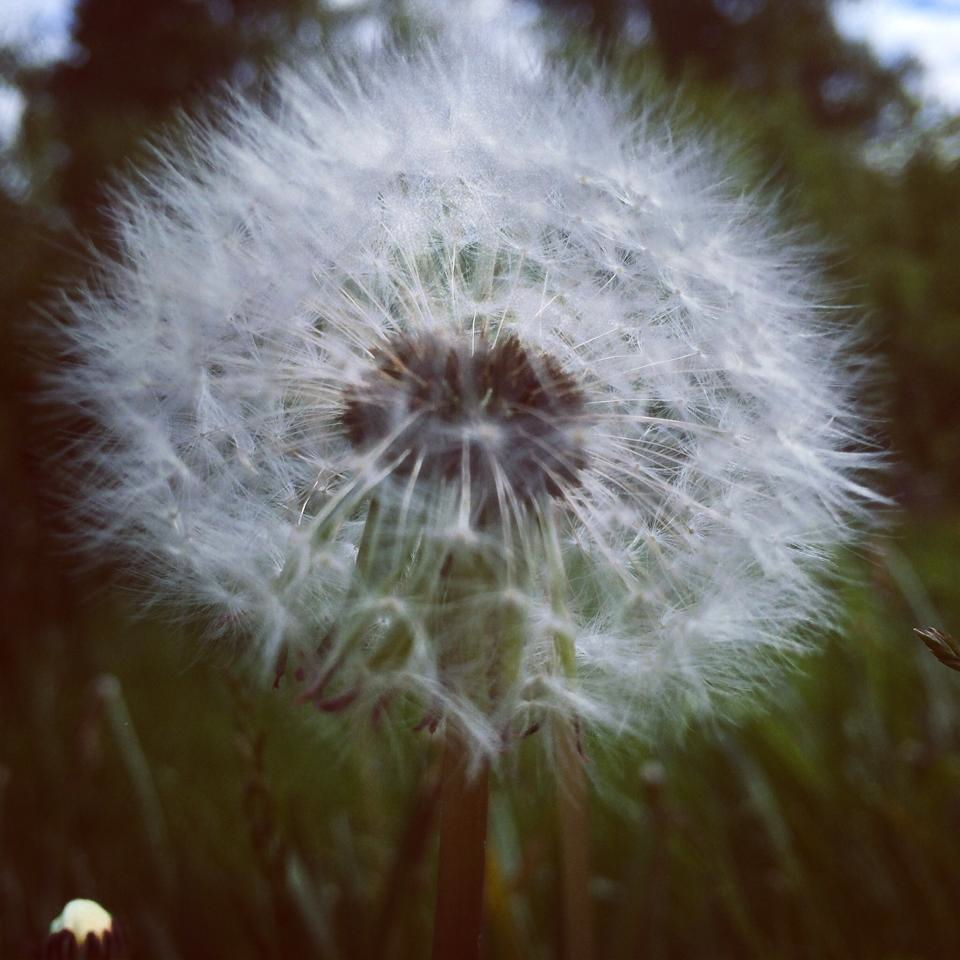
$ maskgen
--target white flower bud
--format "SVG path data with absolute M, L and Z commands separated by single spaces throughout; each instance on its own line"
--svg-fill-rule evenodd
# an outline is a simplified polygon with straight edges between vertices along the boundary
M 110 914 L 95 901 L 87 899 L 76 899 L 67 903 L 60 915 L 51 922 L 48 934 L 38 954 L 44 960 L 71 956 L 77 960 L 122 960 L 126 955 L 124 939 Z
M 87 899 L 76 899 L 67 903 L 60 915 L 50 925 L 50 933 L 54 934 L 63 931 L 70 932 L 81 945 L 90 934 L 99 939 L 113 930 L 113 921 L 111 915 L 95 901 Z

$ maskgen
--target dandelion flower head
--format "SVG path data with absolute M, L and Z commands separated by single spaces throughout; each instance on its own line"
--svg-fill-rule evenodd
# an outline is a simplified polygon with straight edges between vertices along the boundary
M 377 707 L 401 699 L 459 723 L 479 756 L 551 718 L 570 717 L 643 734 L 763 685 L 783 653 L 800 645 L 829 609 L 822 573 L 869 494 L 856 477 L 867 463 L 854 414 L 851 338 L 828 309 L 808 251 L 788 239 L 768 205 L 733 189 L 710 150 L 696 137 L 683 138 L 588 71 L 515 65 L 476 41 L 464 41 L 283 70 L 268 105 L 237 97 L 169 149 L 114 206 L 118 253 L 103 258 L 97 281 L 71 300 L 68 329 L 74 360 L 60 387 L 96 422 L 76 503 L 89 542 L 122 550 L 153 595 L 172 597 L 220 630 L 251 638 L 269 664 L 285 650 L 316 666 L 312 692 L 321 708 Z

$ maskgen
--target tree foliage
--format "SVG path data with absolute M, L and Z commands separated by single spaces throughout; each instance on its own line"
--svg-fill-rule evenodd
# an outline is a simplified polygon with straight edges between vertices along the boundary
M 832 0 L 563 0 L 547 0 L 552 5 L 574 9 L 590 24 L 608 46 L 630 33 L 630 24 L 647 32 L 668 77 L 675 80 L 689 73 L 707 83 L 731 85 L 768 96 L 795 90 L 817 125 L 827 129 L 873 129 L 890 111 L 909 112 L 910 104 L 902 85 L 917 65 L 907 58 L 892 66 L 881 64 L 866 46 L 841 35 L 831 15 Z

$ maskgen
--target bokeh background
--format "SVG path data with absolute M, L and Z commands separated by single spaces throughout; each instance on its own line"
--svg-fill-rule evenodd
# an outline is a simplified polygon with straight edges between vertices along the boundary
M 274 61 L 327 56 L 342 43 L 411 42 L 433 28 L 437 9 L 424 4 L 305 0 L 78 0 L 53 9 L 37 0 L 35 18 L 0 19 L 0 754 L 0 957 L 26 958 L 66 899 L 93 896 L 123 919 L 138 958 L 414 958 L 428 955 L 435 846 L 436 745 L 429 736 L 318 716 L 286 694 L 251 682 L 225 652 L 201 649 L 194 629 L 139 615 L 119 569 L 80 570 L 63 546 L 50 453 L 66 442 L 55 413 L 37 400 L 40 372 L 56 353 L 53 290 L 86 272 L 91 247 L 111 244 L 103 209 L 109 184 L 149 158 L 143 140 L 228 81 L 256 94 Z M 677 125 L 711 129 L 738 160 L 741 180 L 780 194 L 795 221 L 809 224 L 826 245 L 825 267 L 868 323 L 893 463 L 883 482 L 898 504 L 884 531 L 841 560 L 846 612 L 821 654 L 800 664 L 764 712 L 648 748 L 588 744 L 595 778 L 589 828 L 594 851 L 590 887 L 598 958 L 939 958 L 960 957 L 960 676 L 936 661 L 911 632 L 917 626 L 960 631 L 960 100 L 916 59 L 883 55 L 855 37 L 884 3 L 822 0 L 639 0 L 525 3 L 487 2 L 488 14 L 520 49 L 525 31 L 541 31 L 556 57 L 596 57 L 644 102 L 652 90 L 673 104 Z M 517 959 L 562 957 L 554 783 L 533 737 L 495 787 L 492 810 L 486 955 Z M 960 4 L 902 1 L 900 12 L 935 7 L 960 19 Z

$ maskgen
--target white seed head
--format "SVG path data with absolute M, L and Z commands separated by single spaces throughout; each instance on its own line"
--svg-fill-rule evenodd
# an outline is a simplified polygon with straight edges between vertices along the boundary
M 787 239 L 768 206 L 732 190 L 705 146 L 635 108 L 598 78 L 546 66 L 517 68 L 476 41 L 446 41 L 409 56 L 383 50 L 364 63 L 286 69 L 269 108 L 243 101 L 222 106 L 213 125 L 197 125 L 115 206 L 119 255 L 103 263 L 99 282 L 72 300 L 68 327 L 75 359 L 60 388 L 98 423 L 77 504 L 91 543 L 123 548 L 154 591 L 211 612 L 213 622 L 255 638 L 268 663 L 286 648 L 317 664 L 312 695 L 324 710 L 414 697 L 431 717 L 454 717 L 479 751 L 490 752 L 552 716 L 569 716 L 643 734 L 765 684 L 776 661 L 830 613 L 822 573 L 869 495 L 857 474 L 870 464 L 853 413 L 852 339 L 825 309 L 809 252 Z

